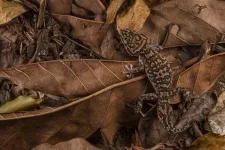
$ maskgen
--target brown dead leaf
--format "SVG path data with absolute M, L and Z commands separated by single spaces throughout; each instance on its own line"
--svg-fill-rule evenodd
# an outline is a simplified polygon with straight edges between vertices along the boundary
M 173 29 L 169 35 L 167 41 L 165 44 L 165 48 L 187 45 L 199 45 L 208 39 L 210 43 L 216 42 L 216 36 L 220 33 L 225 33 L 224 13 L 225 7 L 225 2 L 218 0 L 213 1 L 207 0 L 193 0 L 184 2 L 179 0 L 168 1 L 164 3 L 151 7 L 151 15 L 145 20 L 139 21 L 140 17 L 137 17 L 138 21 L 133 20 L 136 23 L 128 23 L 133 22 L 131 17 L 134 14 L 138 14 L 137 12 L 145 13 L 149 11 L 144 11 L 142 7 L 140 8 L 135 5 L 141 3 L 144 7 L 148 8 L 147 7 L 142 0 L 135 2 L 135 4 L 128 10 L 119 15 L 126 14 L 129 19 L 123 21 L 125 28 L 135 29 L 136 30 L 141 28 L 144 22 L 144 25 L 140 32 L 146 35 L 149 43 L 162 43 L 168 30 L 169 25 L 173 24 Z M 119 42 L 117 37 L 116 32 L 111 26 L 99 21 L 87 20 L 71 16 L 55 15 L 56 18 L 63 24 L 62 26 L 66 25 L 71 31 L 68 32 L 71 36 L 76 37 L 81 41 L 92 49 L 96 53 L 107 59 L 126 59 L 127 57 L 115 50 L 118 46 Z M 199 13 L 199 6 L 208 6 L 204 9 Z M 110 38 L 106 36 L 109 32 L 114 34 Z M 133 12 L 136 7 L 140 11 Z M 220 41 L 225 43 L 225 37 Z M 136 26 L 134 28 L 129 26 Z M 141 7 L 142 5 L 136 5 Z M 207 31 L 207 34 L 204 32 Z M 118 25 L 120 27 L 119 22 Z M 85 3 L 86 1 L 82 2 Z
M 23 115 L 23 113 L 18 113 L 10 114 L 12 120 L 12 116 L 18 120 L 12 121 L 7 120 L 7 114 L 3 115 L 5 121 L 0 122 L 0 142 L 1 148 L 10 149 L 30 149 L 38 144 L 46 142 L 48 143 L 55 144 L 62 141 L 69 140 L 73 138 L 80 137 L 87 138 L 94 132 L 99 128 L 103 135 L 105 140 L 105 142 L 112 143 L 113 136 L 114 136 L 118 128 L 122 125 L 123 121 L 128 119 L 131 120 L 130 125 L 138 122 L 139 115 L 133 115 L 133 113 L 125 107 L 126 103 L 130 102 L 135 99 L 145 91 L 146 85 L 146 80 L 141 80 L 145 77 L 137 77 L 114 85 L 93 94 L 91 98 L 87 96 L 86 100 L 76 105 L 76 101 L 60 107 L 55 108 L 49 108 L 50 112 L 49 114 L 43 116 L 37 117 L 33 116 L 33 118 L 27 119 L 20 119 L 20 115 Z M 57 111 L 53 114 L 51 112 L 54 109 L 61 110 Z M 39 116 L 39 114 L 35 115 Z M 28 114 L 29 112 L 25 113 Z
M 151 8 L 151 13 L 143 27 L 140 32 L 148 36 L 149 43 L 162 43 L 165 37 L 165 35 L 168 29 L 169 24 L 173 24 L 176 28 L 176 32 L 174 31 L 170 33 L 167 41 L 165 45 L 166 48 L 170 47 L 174 47 L 188 45 L 201 45 L 204 41 L 208 40 L 213 44 L 216 40 L 216 35 L 225 33 L 225 21 L 224 23 L 225 14 L 223 13 L 225 10 L 225 1 L 217 0 L 190 0 L 186 1 L 178 0 L 171 0 L 155 6 Z M 206 8 L 199 12 L 200 7 L 205 7 Z M 223 38 L 221 42 L 225 42 L 225 38 Z
M 70 14 L 72 10 L 72 6 L 73 0 L 48 0 L 47 3 L 47 7 L 50 11 L 52 13 L 66 15 L 66 14 Z
M 88 1 L 84 0 L 74 0 L 75 3 L 82 8 L 84 8 L 92 12 L 96 15 L 101 15 L 105 12 L 106 8 L 105 7 L 102 3 L 101 0 L 86 0 Z
M 100 150 L 100 149 L 92 145 L 84 139 L 80 138 L 76 138 L 69 141 L 63 142 L 61 142 L 55 145 L 53 145 L 46 143 L 41 144 L 31 150 L 60 150 L 64 149 L 69 150 L 86 150 L 84 149 L 93 150 Z
M 106 23 L 110 24 L 113 23 L 114 20 L 116 16 L 118 10 L 121 6 L 125 0 L 112 0 L 107 10 L 107 16 Z
M 107 87 L 113 84 L 123 81 L 127 79 L 126 75 L 123 74 L 124 66 L 128 63 L 134 63 L 136 62 L 116 61 L 110 61 L 88 60 L 68 60 L 64 61 L 52 61 L 36 63 L 21 66 L 0 71 L 0 77 L 8 79 L 12 81 L 13 83 L 22 87 L 43 92 L 54 95 L 63 96 L 69 98 L 79 97 L 87 95 L 95 92 L 99 90 Z
M 75 4 L 72 4 L 72 12 L 75 16 L 79 16 L 88 17 L 89 13 L 90 12 L 80 7 Z
M 146 5 L 145 0 L 136 0 L 132 6 L 126 11 L 125 11 L 118 15 L 116 20 L 117 24 L 117 27 L 120 29 L 128 29 L 138 31 L 142 28 L 144 24 L 150 13 L 150 8 Z
M 224 150 L 225 148 L 225 136 L 219 136 L 215 134 L 211 133 L 207 133 L 209 134 L 206 134 L 202 136 L 193 142 L 191 147 L 190 150 Z
M 12 33 L 12 32 L 6 29 L 2 28 L 0 28 L 0 40 L 6 42 L 16 42 L 16 41 L 18 37 L 19 36 Z M 2 46 L 1 47 L 2 49 Z
M 225 57 L 225 53 L 219 53 L 221 54 L 214 55 L 210 57 L 209 57 L 202 61 L 194 65 L 183 72 L 178 76 L 177 76 L 175 80 L 176 86 L 182 86 L 187 88 L 188 89 L 193 90 L 196 94 L 201 95 L 210 89 L 214 84 L 222 73 L 224 72 L 225 68 L 225 63 L 224 65 Z
M 23 6 L 20 2 L 16 1 L 0 0 L 0 24 L 4 24 L 10 21 L 14 18 L 22 14 L 27 11 L 29 10 Z
M 77 38 L 92 49 L 94 52 L 103 57 L 109 59 L 113 59 L 122 60 L 126 57 L 125 56 L 119 52 L 116 51 L 116 48 L 120 42 L 114 37 L 116 32 L 113 28 L 112 25 L 105 24 L 104 22 L 90 20 L 82 19 L 77 17 L 66 15 L 54 15 L 55 18 L 62 24 L 67 25 L 67 29 L 71 29 L 71 31 L 69 31 L 70 35 Z
M 157 115 L 156 109 L 155 109 L 148 113 L 147 117 L 143 118 L 140 119 L 138 127 L 138 131 L 143 145 L 141 146 L 146 147 L 151 147 L 158 143 L 165 142 L 169 139 L 172 138 L 170 139 L 174 138 L 174 135 L 170 135 L 163 127 L 161 123 L 159 121 Z

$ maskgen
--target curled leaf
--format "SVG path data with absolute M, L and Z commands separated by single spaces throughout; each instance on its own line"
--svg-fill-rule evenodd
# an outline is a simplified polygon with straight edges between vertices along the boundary
M 27 11 L 29 10 L 22 5 L 22 4 L 17 1 L 16 1 L 0 0 L 0 24 L 4 24 L 10 21 L 14 18 L 18 16 Z
M 110 5 L 107 10 L 107 16 L 106 23 L 111 24 L 114 20 L 117 12 L 120 7 L 124 1 L 125 0 L 115 0 L 111 1 Z
M 9 102 L 8 102 L 2 106 L 0 108 L 0 113 L 11 113 L 20 111 L 25 110 L 26 110 L 33 107 L 34 106 L 40 105 L 39 104 L 43 101 L 40 99 L 34 99 L 30 97 L 26 96 L 20 96 L 15 99 Z
M 150 13 L 150 9 L 146 4 L 144 0 L 136 0 L 132 6 L 126 11 L 125 11 L 118 15 L 117 20 L 117 27 L 120 29 L 128 29 L 138 31 L 142 28 L 144 24 Z

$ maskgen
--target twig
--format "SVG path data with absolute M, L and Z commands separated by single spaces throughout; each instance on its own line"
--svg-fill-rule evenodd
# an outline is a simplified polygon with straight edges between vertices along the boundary
M 195 122 L 192 124 L 192 126 L 195 132 L 199 137 L 203 135 L 198 126 Z
M 37 24 L 37 28 L 42 28 L 40 27 L 45 26 L 44 19 L 46 4 L 46 0 L 41 0 L 40 2 L 40 6 L 39 11 Z

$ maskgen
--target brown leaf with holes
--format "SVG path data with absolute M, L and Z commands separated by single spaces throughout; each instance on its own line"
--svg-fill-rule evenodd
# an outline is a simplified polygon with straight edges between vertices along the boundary
M 210 57 L 209 57 L 202 61 L 194 65 L 183 72 L 180 75 L 176 77 L 176 86 L 182 86 L 187 88 L 188 89 L 193 90 L 196 94 L 201 95 L 210 89 L 214 84 L 222 73 L 224 72 L 225 68 L 225 63 L 224 65 L 225 57 L 225 53 L 219 53 L 221 54 L 214 55 Z
M 225 8 L 225 1 L 217 0 L 190 0 L 186 1 L 182 0 L 171 0 L 155 6 L 151 7 L 151 13 L 140 32 L 148 36 L 149 43 L 157 43 L 162 44 L 163 41 L 168 30 L 169 24 L 174 24 L 168 38 L 167 42 L 165 44 L 166 48 L 170 47 L 174 47 L 188 45 L 201 45 L 204 41 L 208 40 L 213 44 L 216 40 L 216 35 L 225 33 L 225 12 L 224 14 Z M 225 42 L 224 35 L 220 42 Z
M 67 98 L 71 98 L 85 96 L 107 87 L 113 84 L 123 81 L 127 79 L 126 75 L 123 74 L 124 66 L 129 63 L 135 63 L 135 61 L 131 62 L 122 61 L 118 61 L 80 60 L 66 60 L 64 61 L 54 61 L 35 63 L 16 67 L 0 71 L 0 77 L 5 78 L 11 80 L 15 84 L 21 86 L 19 87 L 35 90 L 54 95 L 63 96 Z
M 32 149 L 33 150 L 60 150 L 64 149 L 71 150 L 80 150 L 84 149 L 93 150 L 100 150 L 100 149 L 92 145 L 84 139 L 80 138 L 76 138 L 68 141 L 62 142 L 61 142 L 55 145 L 52 145 L 48 143 L 44 143 L 39 145 Z
M 103 136 L 106 144 L 112 142 L 116 132 L 119 127 L 126 124 L 137 124 L 139 115 L 134 115 L 131 110 L 126 108 L 126 103 L 136 100 L 138 96 L 145 92 L 147 82 L 144 80 L 145 76 L 141 76 L 115 84 L 90 95 L 77 100 L 66 105 L 54 108 L 42 109 L 34 111 L 25 112 L 9 114 L 2 114 L 0 119 L 5 120 L 0 122 L 0 134 L 2 135 L 0 138 L 0 144 L 2 149 L 29 149 L 41 143 L 47 142 L 48 143 L 55 144 L 62 141 L 69 140 L 73 138 L 80 137 L 87 138 L 98 129 L 99 129 Z M 28 119 L 23 119 L 21 118 L 33 117 Z M 29 116 L 32 112 L 34 116 Z M 41 114 L 41 110 L 45 112 Z
M 132 6 L 126 11 L 125 11 L 118 15 L 116 20 L 117 24 L 117 27 L 120 29 L 128 29 L 138 31 L 142 28 L 144 24 L 150 13 L 150 9 L 146 4 L 145 0 L 136 0 Z

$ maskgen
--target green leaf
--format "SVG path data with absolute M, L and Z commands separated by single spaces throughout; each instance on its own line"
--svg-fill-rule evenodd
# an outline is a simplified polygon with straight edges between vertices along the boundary
M 30 97 L 26 96 L 20 96 L 15 99 L 9 102 L 8 102 L 2 106 L 0 108 L 0 113 L 11 113 L 20 111 L 25 110 L 26 110 L 35 106 L 39 105 L 42 101 L 41 99 L 34 99 Z

